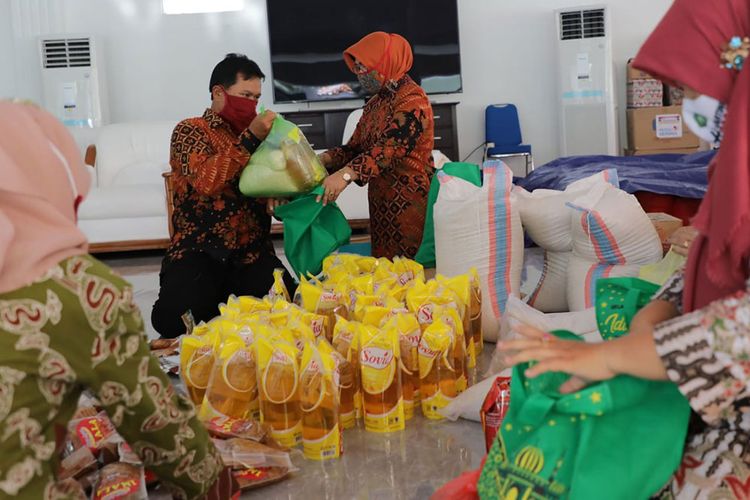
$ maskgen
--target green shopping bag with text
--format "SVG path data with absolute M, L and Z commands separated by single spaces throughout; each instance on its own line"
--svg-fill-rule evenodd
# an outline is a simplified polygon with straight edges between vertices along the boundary
M 335 203 L 324 206 L 321 202 L 316 201 L 316 197 L 325 193 L 322 187 L 318 187 L 308 194 L 300 197 L 285 205 L 276 207 L 275 216 L 283 222 L 284 234 L 284 248 L 286 257 L 297 276 L 305 276 L 309 273 L 316 275 L 321 272 L 323 260 L 341 246 L 350 242 L 351 228 L 343 213 Z
M 440 183 L 436 174 L 432 179 L 428 198 L 422 243 L 414 259 L 426 268 L 436 268 L 434 232 L 434 205 L 437 199 L 439 192 Z M 449 162 L 443 166 L 442 171 L 451 176 L 460 178 L 473 184 L 478 187 L 482 185 L 482 178 L 481 171 L 478 165 L 464 162 Z
M 598 327 L 603 339 L 607 340 L 618 337 L 628 332 L 632 319 L 639 310 L 651 301 L 651 297 L 659 290 L 659 285 L 638 278 L 622 277 L 614 278 L 600 278 L 596 283 L 596 301 L 595 308 Z
M 512 373 L 510 407 L 486 460 L 477 485 L 480 499 L 507 499 L 644 500 L 659 490 L 670 478 L 680 464 L 690 411 L 688 403 L 674 384 L 621 376 L 595 384 L 573 394 L 560 394 L 558 388 L 569 376 L 561 373 L 548 373 L 529 380 L 524 374 L 530 363 L 515 366 Z M 569 331 L 552 332 L 560 338 L 576 340 L 576 336 Z

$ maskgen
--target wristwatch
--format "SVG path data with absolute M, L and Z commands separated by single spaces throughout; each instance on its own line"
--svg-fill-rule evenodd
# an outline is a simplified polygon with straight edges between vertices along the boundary
M 352 182 L 352 177 L 350 173 L 346 172 L 344 172 L 342 177 L 345 182 L 350 183 Z

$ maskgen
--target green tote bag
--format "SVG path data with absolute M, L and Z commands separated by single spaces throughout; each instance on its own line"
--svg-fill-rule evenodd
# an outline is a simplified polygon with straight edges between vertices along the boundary
M 351 228 L 343 213 L 335 203 L 326 205 L 316 201 L 316 197 L 323 194 L 323 187 L 317 187 L 312 192 L 277 208 L 276 215 L 283 222 L 284 232 L 284 248 L 286 256 L 295 273 L 299 276 L 305 276 L 309 273 L 316 275 L 321 272 L 323 260 L 341 246 L 349 243 L 351 235 Z
M 687 401 L 673 383 L 651 381 L 625 376 L 594 384 L 574 394 L 560 394 L 558 388 L 569 376 L 559 373 L 547 373 L 532 380 L 525 377 L 526 363 L 513 368 L 510 407 L 482 470 L 478 485 L 480 499 L 505 499 L 644 500 L 659 490 L 670 478 L 680 464 L 690 411 Z M 554 332 L 559 338 L 576 339 L 571 332 Z

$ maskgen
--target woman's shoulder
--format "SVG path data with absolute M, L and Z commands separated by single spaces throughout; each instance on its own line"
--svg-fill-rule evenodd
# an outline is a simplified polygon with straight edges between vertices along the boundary
M 396 103 L 403 106 L 407 106 L 417 108 L 429 107 L 430 103 L 429 99 L 425 91 L 412 79 L 407 75 L 400 83 L 394 97 Z

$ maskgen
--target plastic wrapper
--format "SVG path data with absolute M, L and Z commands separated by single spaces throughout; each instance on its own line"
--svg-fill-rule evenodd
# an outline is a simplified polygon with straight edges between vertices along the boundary
M 283 278 L 285 271 L 284 269 L 275 269 L 273 274 L 274 276 L 274 281 L 272 287 L 269 292 L 268 297 L 271 301 L 282 300 L 289 302 L 291 298 L 284 282 Z
M 144 476 L 143 469 L 126 463 L 115 463 L 103 467 L 99 473 L 99 476 L 92 495 L 92 500 L 147 500 L 148 498 Z
M 270 447 L 256 441 L 237 438 L 231 438 L 229 439 L 213 439 L 213 442 L 222 458 L 225 465 L 233 469 L 240 470 L 255 467 L 279 467 L 291 471 L 296 470 L 288 452 Z
M 216 358 L 212 369 L 208 386 L 200 410 L 199 417 L 204 421 L 217 417 L 225 416 L 237 419 L 259 418 L 258 387 L 256 373 L 255 353 L 251 346 L 247 345 L 242 337 L 235 333 L 226 337 Z
M 301 443 L 301 413 L 299 401 L 299 389 L 298 385 L 299 371 L 298 358 L 299 352 L 294 343 L 294 339 L 287 334 L 287 339 L 279 338 L 257 338 L 254 345 L 256 354 L 257 378 L 259 385 L 260 407 L 262 421 L 270 425 L 273 430 L 272 435 L 281 445 L 291 449 Z
M 284 197 L 307 193 L 319 185 L 325 179 L 327 172 L 310 146 L 307 140 L 297 126 L 278 115 L 275 119 L 267 137 L 252 155 L 240 178 L 240 190 L 244 195 L 254 197 Z
M 210 332 L 200 336 L 193 335 L 182 337 L 180 348 L 180 374 L 188 394 L 193 403 L 197 406 L 201 406 L 210 378 L 211 372 L 217 356 L 217 338 L 214 333 Z
M 339 458 L 343 449 L 342 429 L 339 423 L 339 382 L 336 369 L 336 362 L 333 356 L 334 350 L 327 341 L 322 340 L 317 346 L 309 341 L 304 348 L 300 365 L 299 385 L 300 389 L 300 408 L 302 412 L 302 440 L 304 457 L 313 460 L 326 460 Z
M 400 340 L 396 329 L 387 329 L 381 330 L 371 326 L 367 326 L 360 332 L 360 352 L 359 356 L 365 429 L 372 432 L 379 432 L 383 433 L 404 430 L 405 426 L 405 418 L 400 365 Z
M 481 407 L 480 414 L 482 426 L 485 438 L 486 448 L 488 452 L 491 448 L 501 424 L 508 410 L 510 403 L 510 377 L 496 377 Z
M 286 479 L 291 473 L 291 471 L 282 467 L 253 467 L 245 469 L 233 471 L 233 475 L 242 491 L 246 491 L 251 490 Z

